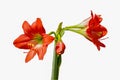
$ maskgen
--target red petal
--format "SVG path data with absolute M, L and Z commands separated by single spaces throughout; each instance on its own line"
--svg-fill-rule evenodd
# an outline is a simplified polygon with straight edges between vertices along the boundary
M 45 54 L 47 50 L 47 46 L 46 45 L 42 45 L 41 47 L 37 49 L 38 56 L 39 60 L 43 60 Z
M 99 45 L 102 47 L 105 47 L 105 45 L 99 41 Z
M 95 15 L 97 14 L 93 15 L 92 11 L 91 13 L 91 17 L 92 17 L 90 21 L 89 22 L 89 27 L 94 28 L 95 27 L 99 27 L 96 25 L 99 25 L 102 20 L 103 19 L 99 16 L 101 15 Z
M 99 15 L 95 15 L 94 20 L 94 27 L 98 27 L 96 26 L 99 25 L 102 20 L 102 19 Z
M 20 35 L 17 39 L 15 39 L 13 43 L 15 47 L 22 49 L 28 49 L 29 48 L 27 44 L 28 44 L 28 43 L 31 39 L 27 36 L 24 34 Z
M 32 36 L 32 31 L 31 27 L 27 21 L 24 21 L 24 22 L 22 26 L 23 29 L 25 34 L 30 37 Z
M 104 26 L 101 25 L 100 27 L 102 32 L 102 36 L 105 36 L 106 35 L 108 31 L 107 30 Z
M 43 33 L 45 33 L 45 30 L 42 24 L 42 22 L 40 18 L 37 18 L 35 22 L 34 21 L 31 27 L 32 28 L 34 32 L 42 34 Z
M 99 41 L 98 40 L 94 40 L 93 42 L 96 46 L 98 50 L 100 50 L 100 46 L 103 47 L 105 47 L 105 45 Z
M 91 9 L 91 17 L 93 17 L 93 13 Z
M 14 44 L 16 45 L 14 46 L 20 49 L 29 49 L 31 47 L 28 46 L 28 42 L 23 42 L 21 43 Z
M 97 45 L 96 46 L 98 50 L 99 51 L 100 51 L 100 47 L 101 46 Z
M 43 37 L 43 44 L 49 45 L 54 39 L 55 38 L 47 34 L 44 34 Z
M 36 55 L 36 51 L 34 50 L 30 50 L 27 55 L 25 61 L 26 63 L 30 61 L 32 59 L 34 59 L 32 58 Z

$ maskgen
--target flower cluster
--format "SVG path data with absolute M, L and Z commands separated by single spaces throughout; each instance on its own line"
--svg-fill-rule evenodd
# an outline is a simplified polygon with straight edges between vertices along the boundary
M 13 43 L 15 47 L 22 49 L 28 49 L 30 50 L 27 54 L 25 61 L 25 62 L 29 62 L 37 53 L 39 60 L 42 60 L 43 59 L 45 54 L 47 50 L 48 45 L 54 41 L 55 40 L 56 42 L 55 47 L 55 51 L 57 55 L 60 55 L 64 53 L 66 47 L 63 41 L 62 40 L 62 36 L 63 36 L 65 31 L 70 31 L 81 34 L 82 35 L 90 41 L 95 44 L 98 50 L 100 50 L 100 45 L 101 47 L 105 47 L 105 45 L 104 44 L 100 42 L 100 38 L 101 38 L 107 34 L 107 29 L 103 26 L 100 24 L 102 20 L 101 16 L 96 14 L 93 14 L 92 10 L 91 12 L 91 16 L 88 18 L 84 20 L 80 23 L 76 25 L 71 26 L 67 26 L 63 28 L 62 29 L 62 25 L 60 24 L 56 32 L 51 32 L 55 34 L 54 38 L 51 34 L 46 34 L 46 32 L 43 26 L 42 22 L 40 18 L 37 18 L 35 22 L 34 21 L 31 25 L 26 21 L 24 21 L 22 26 L 24 33 L 19 36 L 19 37 L 15 39 Z

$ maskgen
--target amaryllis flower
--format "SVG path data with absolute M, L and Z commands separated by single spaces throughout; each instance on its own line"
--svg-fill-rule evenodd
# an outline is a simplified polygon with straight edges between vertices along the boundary
M 63 54 L 65 49 L 66 48 L 64 43 L 62 41 L 58 41 L 56 45 L 56 48 L 55 49 L 57 54 Z
M 98 50 L 100 50 L 100 46 L 102 47 L 106 47 L 105 46 L 104 44 L 100 42 L 100 38 L 101 38 L 107 34 L 107 29 L 99 23 L 103 20 L 102 19 L 100 15 L 93 14 L 92 10 L 91 12 L 91 17 L 88 18 L 84 20 L 81 24 L 82 25 L 86 26 L 85 32 L 84 35 L 86 38 L 95 44 Z
M 55 38 L 49 35 L 50 34 L 46 34 L 46 32 L 42 24 L 42 22 L 40 18 L 37 18 L 35 22 L 34 21 L 32 25 L 31 25 L 26 21 L 24 21 L 22 26 L 24 33 L 25 34 L 21 34 L 17 39 L 15 39 L 13 43 L 15 47 L 22 49 L 30 49 L 30 50 L 27 54 L 25 61 L 26 62 L 30 61 L 37 53 L 39 60 L 42 60 L 46 52 L 48 46 L 54 39 Z

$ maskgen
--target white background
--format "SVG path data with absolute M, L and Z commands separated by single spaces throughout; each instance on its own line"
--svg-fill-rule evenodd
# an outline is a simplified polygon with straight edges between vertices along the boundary
M 79 23 L 90 16 L 90 10 L 97 14 L 101 14 L 103 18 L 103 20 L 101 24 L 105 26 L 108 30 L 108 34 L 103 38 L 110 37 L 107 39 L 101 41 L 106 45 L 106 48 L 101 48 L 100 52 L 97 49 L 93 44 L 82 36 L 71 32 L 66 32 L 63 38 L 63 40 L 66 44 L 66 48 L 65 52 L 62 57 L 62 64 L 60 70 L 59 80 L 120 80 L 120 51 L 119 47 L 120 43 L 119 28 L 120 19 L 119 0 L 0 0 L 0 53 L 0 80 L 50 80 L 51 76 L 52 57 L 53 51 L 53 43 L 49 45 L 48 49 L 43 61 L 39 61 L 37 56 L 28 63 L 25 63 L 24 60 L 26 56 L 26 54 L 22 53 L 26 51 L 13 47 L 13 40 L 17 38 L 19 35 L 23 33 L 22 26 L 21 26 L 24 20 L 27 20 L 30 24 L 34 21 L 35 21 L 37 17 L 40 17 L 47 32 L 53 31 L 56 30 L 57 26 L 58 26 L 59 22 L 63 21 L 63 26 L 71 25 Z

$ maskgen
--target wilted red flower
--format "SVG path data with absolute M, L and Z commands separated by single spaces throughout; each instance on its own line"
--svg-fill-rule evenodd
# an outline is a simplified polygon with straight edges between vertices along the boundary
M 65 49 L 66 48 L 64 43 L 62 41 L 58 41 L 56 45 L 56 46 L 55 50 L 56 48 L 56 53 L 59 54 L 63 54 Z
M 86 27 L 86 31 L 84 35 L 84 36 L 96 45 L 97 49 L 100 50 L 100 46 L 103 47 L 105 47 L 105 45 L 99 41 L 99 39 L 107 34 L 107 29 L 99 23 L 102 21 L 102 17 L 101 19 L 100 15 L 96 15 L 95 13 L 94 16 L 92 10 L 91 13 L 91 17 L 88 18 L 84 20 L 81 24 L 88 27 Z
M 55 38 L 51 36 L 47 34 L 46 34 L 45 30 L 42 24 L 42 22 L 40 18 L 37 18 L 35 22 L 34 21 L 32 25 L 31 25 L 26 21 L 24 21 L 22 26 L 24 33 L 25 34 L 21 34 L 17 39 L 15 39 L 13 43 L 15 47 L 22 49 L 30 49 L 30 50 L 27 54 L 25 61 L 26 62 L 30 61 L 36 54 L 37 53 L 39 60 L 42 60 L 46 52 L 48 46 L 54 39 Z

